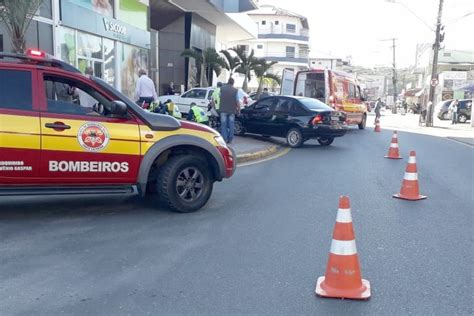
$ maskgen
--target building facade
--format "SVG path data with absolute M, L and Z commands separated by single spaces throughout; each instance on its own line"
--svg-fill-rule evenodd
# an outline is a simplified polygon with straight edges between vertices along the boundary
M 93 67 L 94 75 L 103 79 L 132 98 L 139 69 L 148 69 L 149 65 L 150 40 L 149 23 L 149 5 L 148 0 L 105 0 L 101 1 L 89 0 L 44 0 L 27 33 L 27 47 L 38 48 L 56 56 L 56 57 L 73 65 L 83 72 L 88 67 Z M 5 27 L 2 23 L 0 30 L 0 39 L 3 38 L 3 45 L 0 45 L 0 50 L 11 51 L 10 40 L 5 31 Z
M 435 88 L 435 103 L 445 100 L 454 99 L 472 98 L 472 94 L 464 89 L 468 84 L 474 84 L 474 51 L 464 51 L 443 49 L 439 51 L 437 72 L 438 74 L 438 84 Z M 417 67 L 414 72 L 418 77 L 417 88 L 424 88 L 425 92 L 429 91 L 431 76 L 433 56 L 432 50 L 427 49 L 417 56 Z M 425 93 L 426 96 L 424 101 L 427 102 L 427 93 Z
M 253 0 L 176 0 L 172 1 L 164 0 L 152 1 L 151 8 L 151 26 L 153 39 L 153 32 L 157 32 L 157 42 L 152 48 L 152 56 L 157 52 L 156 63 L 152 65 L 152 70 L 156 71 L 156 75 L 160 94 L 164 94 L 172 81 L 176 90 L 184 90 L 198 85 L 199 70 L 193 59 L 180 57 L 184 49 L 192 49 L 201 52 L 208 48 L 219 48 L 221 44 L 231 40 L 247 39 L 256 37 L 256 33 L 247 27 L 251 19 L 242 12 L 258 8 Z
M 263 58 L 269 61 L 279 62 L 271 68 L 271 72 L 275 74 L 282 75 L 284 69 L 291 69 L 295 71 L 303 70 L 308 68 L 309 60 L 309 51 L 310 47 L 309 40 L 309 26 L 307 18 L 284 9 L 269 5 L 263 5 L 257 10 L 248 12 L 248 14 L 258 26 L 258 38 L 254 40 L 231 42 L 230 47 L 238 45 L 244 46 L 247 52 L 254 50 L 255 56 L 259 58 Z M 250 89 L 255 89 L 258 85 L 256 80 L 252 80 L 249 84 Z

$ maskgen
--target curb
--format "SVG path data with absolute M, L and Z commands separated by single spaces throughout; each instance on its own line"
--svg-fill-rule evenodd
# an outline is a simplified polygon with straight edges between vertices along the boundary
M 237 164 L 251 161 L 260 159 L 265 158 L 274 154 L 279 150 L 280 146 L 274 145 L 273 145 L 268 148 L 264 150 L 237 155 Z

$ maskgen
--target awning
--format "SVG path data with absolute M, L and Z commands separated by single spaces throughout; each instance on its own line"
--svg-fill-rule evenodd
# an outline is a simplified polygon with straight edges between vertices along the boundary
M 411 90 L 407 90 L 404 95 L 406 97 L 419 97 L 423 95 L 424 93 L 424 89 L 409 89 Z

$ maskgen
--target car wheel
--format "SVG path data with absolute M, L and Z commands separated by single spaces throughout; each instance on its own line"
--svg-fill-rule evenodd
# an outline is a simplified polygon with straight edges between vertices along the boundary
M 364 115 L 362 121 L 359 125 L 358 123 L 358 128 L 361 130 L 365 129 L 366 125 L 367 118 L 365 114 Z
M 287 132 L 287 136 L 286 137 L 288 145 L 293 148 L 299 147 L 302 145 L 303 141 L 303 136 L 301 132 L 298 128 L 292 128 Z
M 468 115 L 463 114 L 459 114 L 458 117 L 458 122 L 461 123 L 466 123 L 467 119 L 468 119 L 467 116 Z
M 234 127 L 234 134 L 240 136 L 244 136 L 245 134 L 245 130 L 243 126 L 242 122 L 238 121 L 240 120 L 235 120 Z
M 319 138 L 317 139 L 320 145 L 323 146 L 328 146 L 332 144 L 334 140 L 334 138 Z
M 171 210 L 176 212 L 185 213 L 196 211 L 206 204 L 211 195 L 213 187 L 213 182 L 206 162 L 198 157 L 190 155 L 180 155 L 172 158 L 161 167 L 159 171 L 156 184 L 157 188 L 157 196 L 160 201 Z
M 448 112 L 444 112 L 442 115 L 442 120 L 449 120 L 449 113 Z

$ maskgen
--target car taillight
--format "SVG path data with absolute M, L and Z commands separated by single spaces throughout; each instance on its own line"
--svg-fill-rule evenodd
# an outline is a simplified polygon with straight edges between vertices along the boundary
M 44 51 L 33 49 L 29 48 L 26 53 L 28 56 L 40 58 L 44 58 L 46 57 L 46 53 Z
M 323 119 L 321 114 L 319 114 L 315 116 L 312 120 L 312 124 L 315 125 L 316 125 L 322 122 Z

